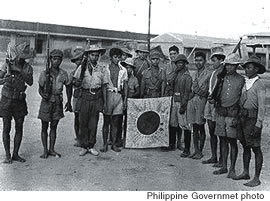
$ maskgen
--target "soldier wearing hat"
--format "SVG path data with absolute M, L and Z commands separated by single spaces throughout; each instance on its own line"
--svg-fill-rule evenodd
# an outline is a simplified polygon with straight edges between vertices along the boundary
M 208 95 L 209 80 L 211 75 L 211 71 L 205 66 L 206 62 L 206 55 L 202 52 L 196 52 L 195 55 L 194 60 L 195 58 L 195 64 L 197 68 L 197 72 L 195 74 L 195 78 L 193 82 L 192 88 L 193 96 L 189 102 L 188 115 L 189 122 L 192 124 L 193 129 L 193 133 L 194 153 L 189 156 L 190 158 L 195 159 L 200 159 L 204 156 L 202 152 L 204 147 L 206 134 L 205 133 L 205 127 L 204 110 Z
M 184 131 L 184 137 L 185 147 L 181 157 L 188 157 L 190 154 L 191 131 L 191 127 L 187 120 L 187 111 L 188 103 L 191 93 L 192 82 L 192 78 L 186 66 L 189 63 L 185 55 L 179 54 L 174 60 L 176 67 L 175 71 L 176 75 L 174 80 L 173 89 L 173 95 L 169 127 L 169 150 L 175 150 L 176 136 L 177 128 L 180 127 L 180 132 Z
M 79 111 L 77 102 L 79 97 L 80 92 L 80 88 L 75 87 L 72 82 L 74 74 L 80 65 L 83 58 L 84 51 L 82 47 L 76 47 L 73 52 L 73 55 L 71 59 L 69 60 L 76 65 L 76 68 L 70 73 L 69 77 L 69 81 L 67 87 L 67 103 L 65 107 L 66 108 L 65 112 L 66 111 L 74 112 L 74 128 L 76 139 L 76 143 L 73 145 L 78 147 L 79 145 L 78 141 L 79 125 Z M 71 106 L 71 98 L 72 100 L 72 108 L 67 107 L 70 106 Z M 74 92 L 73 90 L 74 88 Z M 72 98 L 73 96 L 73 100 Z
M 46 80 L 46 70 L 42 71 L 39 77 L 39 93 L 42 98 L 39 111 L 38 118 L 41 119 L 42 126 L 41 129 L 41 137 L 43 148 L 44 149 L 43 153 L 40 157 L 44 159 L 48 158 L 48 156 L 61 157 L 61 154 L 57 153 L 54 148 L 56 140 L 57 132 L 57 127 L 60 119 L 64 117 L 63 108 L 63 85 L 68 86 L 68 75 L 66 71 L 60 68 L 63 58 L 63 52 L 58 49 L 53 49 L 50 53 L 49 57 L 50 57 L 51 72 L 50 73 L 50 81 L 52 87 L 49 95 L 45 90 Z M 48 146 L 48 129 L 50 125 L 49 140 L 49 149 Z M 71 107 L 70 105 L 66 107 Z
M 243 173 L 233 179 L 239 180 L 243 179 L 246 180 L 250 179 L 249 168 L 250 161 L 251 157 L 251 149 L 255 155 L 255 172 L 254 177 L 250 182 L 243 184 L 252 188 L 261 184 L 259 177 L 260 177 L 263 161 L 263 155 L 261 149 L 261 144 L 262 124 L 264 120 L 265 114 L 265 109 L 266 89 L 262 81 L 257 74 L 262 74 L 266 71 L 265 67 L 261 62 L 259 58 L 255 56 L 251 56 L 243 65 L 245 72 L 246 76 L 245 80 L 245 84 L 240 100 L 240 108 L 241 106 L 240 118 L 241 128 L 243 136 L 240 140 L 244 150 L 243 153 L 243 166 L 244 168 Z
M 81 64 L 76 71 L 73 77 L 73 84 L 77 87 L 81 87 L 81 93 L 77 102 L 78 106 L 79 114 L 79 128 L 78 141 L 81 147 L 79 154 L 81 156 L 85 156 L 88 152 L 96 157 L 99 153 L 94 147 L 96 143 L 96 139 L 97 129 L 99 117 L 99 113 L 107 110 L 106 98 L 107 85 L 109 82 L 109 77 L 106 70 L 104 66 L 100 65 L 98 62 L 100 56 L 104 54 L 107 50 L 97 45 L 91 45 L 86 48 L 86 61 L 83 60 Z
M 19 156 L 19 149 L 21 144 L 23 133 L 23 125 L 25 117 L 28 113 L 27 109 L 26 96 L 25 92 L 28 84 L 30 87 L 33 83 L 33 69 L 25 60 L 31 57 L 29 50 L 30 50 L 29 45 L 25 42 L 14 46 L 8 43 L 7 57 L 5 63 L 1 66 L 0 71 L 0 85 L 3 85 L 1 93 L 0 106 L 0 115 L 3 119 L 3 142 L 6 154 L 5 158 L 4 163 L 11 163 L 14 161 L 25 162 L 25 159 Z M 15 121 L 15 128 L 14 147 L 12 157 L 10 151 L 10 139 L 11 121 L 13 117 Z
M 126 108 L 127 100 L 127 85 L 128 77 L 126 69 L 119 65 L 119 61 L 121 60 L 122 52 L 121 48 L 112 48 L 109 53 L 111 61 L 111 63 L 107 66 L 106 70 L 109 76 L 109 83 L 107 87 L 107 107 L 104 111 L 103 137 L 103 148 L 100 150 L 103 152 L 107 152 L 108 148 L 108 140 L 109 130 L 111 131 L 112 143 L 111 149 L 116 152 L 121 152 L 120 145 L 120 139 L 122 138 L 122 134 L 119 130 L 120 122 L 122 123 L 123 113 Z
M 140 90 L 140 97 L 143 98 L 155 98 L 164 96 L 164 94 L 166 83 L 166 75 L 164 69 L 163 69 L 159 67 L 160 58 L 160 54 L 158 52 L 152 51 L 149 57 L 150 59 L 150 63 L 151 63 L 149 68 L 143 71 L 142 76 Z
M 222 83 L 216 98 L 217 102 L 215 103 L 216 111 L 216 124 L 215 135 L 219 136 L 221 140 L 222 146 L 222 156 L 223 156 L 221 168 L 212 173 L 216 175 L 228 173 L 227 165 L 229 146 L 230 144 L 230 156 L 231 162 L 228 175 L 226 176 L 229 178 L 235 178 L 235 167 L 238 151 L 237 143 L 238 135 L 238 128 L 237 130 L 239 107 L 239 102 L 244 84 L 244 79 L 236 70 L 240 63 L 240 57 L 236 54 L 229 54 L 223 63 L 225 69 L 225 73 L 222 79 Z
M 131 54 L 129 49 L 125 47 L 124 47 L 120 49 L 122 50 L 121 62 L 122 61 L 124 61 L 128 58 L 132 58 L 132 54 Z
M 134 74 L 137 78 L 139 82 L 139 84 L 141 84 L 142 74 L 142 72 L 150 67 L 150 64 L 148 60 L 147 61 L 147 57 L 149 53 L 147 46 L 143 44 L 140 44 L 136 50 L 135 52 L 137 53 L 137 57 L 135 58 L 133 64 L 134 62 L 135 69 Z
M 208 160 L 202 161 L 203 164 L 209 164 L 214 163 L 213 167 L 222 167 L 221 142 L 219 139 L 220 150 L 220 154 L 219 159 L 218 161 L 217 152 L 217 148 L 218 138 L 215 134 L 216 120 L 215 121 L 216 113 L 214 105 L 214 104 L 207 101 L 206 106 L 205 104 L 204 116 L 207 122 L 210 138 L 211 156 Z M 213 70 L 213 72 L 210 78 L 209 85 L 209 94 L 211 94 L 213 90 L 215 84 L 217 80 L 217 75 L 222 71 L 223 67 L 224 67 L 222 63 L 224 60 L 226 56 L 225 57 L 224 51 L 222 47 L 215 47 L 211 49 L 211 54 L 210 58 L 212 63 L 211 67 Z

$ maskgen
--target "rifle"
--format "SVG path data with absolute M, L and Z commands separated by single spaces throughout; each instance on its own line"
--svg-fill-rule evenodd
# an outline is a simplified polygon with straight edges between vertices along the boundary
M 85 51 L 84 50 L 83 57 L 81 64 L 81 71 L 79 80 L 82 81 L 84 77 L 85 72 L 87 67 L 88 57 L 88 53 L 89 52 Z M 87 41 L 86 50 L 90 45 L 90 41 L 88 38 Z
M 237 49 L 240 57 L 241 58 L 242 58 L 241 53 L 241 48 L 240 50 L 242 38 L 241 36 L 239 41 L 236 45 L 232 52 L 233 53 L 231 54 L 236 53 Z
M 45 71 L 46 75 L 44 88 L 44 93 L 50 96 L 52 92 L 52 84 L 53 84 L 51 80 L 51 73 L 50 56 L 50 45 L 49 47 L 50 39 L 50 35 L 48 32 L 47 39 L 47 47 L 46 64 L 46 73 Z

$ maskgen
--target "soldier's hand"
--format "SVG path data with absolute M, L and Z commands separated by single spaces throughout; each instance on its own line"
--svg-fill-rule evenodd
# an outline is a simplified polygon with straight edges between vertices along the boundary
M 262 128 L 260 128 L 256 126 L 254 127 L 252 132 L 250 132 L 250 135 L 254 137 L 259 137 L 261 134 Z
M 236 128 L 239 122 L 239 120 L 237 119 L 233 119 L 231 124 L 230 127 L 235 128 Z
M 126 111 L 127 107 L 127 102 L 124 101 L 123 104 L 123 110 Z
M 108 109 L 107 105 L 108 104 L 104 103 L 103 108 L 103 112 L 106 113 L 107 113 Z
M 65 105 L 64 110 L 65 108 L 65 112 L 72 112 L 72 106 L 70 102 L 67 102 Z

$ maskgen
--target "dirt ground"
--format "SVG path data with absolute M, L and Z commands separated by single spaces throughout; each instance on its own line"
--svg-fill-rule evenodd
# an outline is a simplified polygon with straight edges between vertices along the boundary
M 110 150 L 106 153 L 101 153 L 97 158 L 89 154 L 83 157 L 78 156 L 79 148 L 74 147 L 73 117 L 73 113 L 66 113 L 65 118 L 61 120 L 58 129 L 58 136 L 55 150 L 62 154 L 62 158 L 56 158 L 50 157 L 45 160 L 40 158 L 42 151 L 42 147 L 40 137 L 40 130 L 41 124 L 37 117 L 40 100 L 38 93 L 37 85 L 38 75 L 43 68 L 39 65 L 34 67 L 34 86 L 27 88 L 27 97 L 29 113 L 25 121 L 24 136 L 20 151 L 21 155 L 28 160 L 24 163 L 15 162 L 10 165 L 0 163 L 0 190 L 5 191 L 13 190 L 20 191 L 38 191 L 42 190 L 55 191 L 68 191 L 72 190 L 99 191 L 105 190 L 112 191 L 150 191 L 154 190 L 159 191 L 198 191 L 202 190 L 213 191 L 217 190 L 228 191 L 236 191 L 240 190 L 245 191 L 254 190 L 258 191 L 270 189 L 270 135 L 270 96 L 269 87 L 267 90 L 267 117 L 264 125 L 262 145 L 264 156 L 264 162 L 261 177 L 262 184 L 255 188 L 249 188 L 242 185 L 247 181 L 235 181 L 226 178 L 226 175 L 216 176 L 211 173 L 216 169 L 209 165 L 205 165 L 201 164 L 201 160 L 185 159 L 181 158 L 179 150 L 171 152 L 161 152 L 160 148 L 152 149 L 123 149 L 121 153 L 116 153 Z M 239 143 L 239 151 L 237 163 L 237 174 L 241 173 L 242 165 L 242 149 Z M 101 135 L 102 115 L 100 117 L 96 148 L 100 149 L 102 144 Z M 203 159 L 209 158 L 210 154 L 210 150 L 209 137 L 207 136 Z M 0 160 L 3 160 L 5 155 L 2 143 L 2 139 L 0 139 Z M 251 169 L 252 178 L 254 174 L 254 157 L 252 154 Z M 71 70 L 71 65 L 64 65 L 68 72 Z M 13 143 L 14 130 L 12 130 L 11 138 Z M 0 130 L 2 130 L 2 121 L 0 124 Z M 267 86 L 270 87 L 269 81 Z

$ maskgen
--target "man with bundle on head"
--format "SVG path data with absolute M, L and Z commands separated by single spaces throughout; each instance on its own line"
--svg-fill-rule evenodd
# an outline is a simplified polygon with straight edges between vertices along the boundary
M 244 84 L 244 79 L 236 70 L 240 63 L 240 59 L 238 55 L 234 53 L 227 56 L 223 63 L 224 64 L 224 68 L 218 78 L 221 79 L 217 95 L 214 97 L 216 110 L 216 124 L 215 135 L 219 136 L 221 140 L 222 146 L 222 157 L 223 155 L 222 163 L 222 167 L 212 173 L 216 175 L 228 173 L 227 164 L 229 149 L 230 144 L 230 156 L 231 162 L 229 172 L 227 176 L 229 178 L 235 178 L 235 167 L 238 151 L 237 143 L 238 135 L 238 131 L 237 127 L 238 123 L 239 103 L 240 98 Z
M 187 120 L 187 111 L 188 103 L 191 93 L 192 79 L 186 66 L 189 63 L 185 55 L 180 54 L 172 61 L 175 62 L 176 68 L 175 70 L 176 76 L 174 80 L 174 86 L 173 88 L 174 92 L 173 97 L 170 117 L 169 134 L 169 149 L 171 150 L 175 149 L 176 133 L 178 126 L 181 130 L 180 132 L 184 131 L 184 138 L 185 146 L 184 151 L 181 155 L 181 157 L 188 157 L 190 154 L 191 131 L 191 127 Z
M 109 53 L 110 58 L 111 62 L 106 69 L 109 77 L 108 79 L 109 81 L 107 88 L 107 101 L 106 110 L 104 110 L 103 138 L 103 148 L 100 150 L 103 152 L 108 152 L 108 139 L 109 131 L 110 129 L 112 140 L 112 144 L 111 149 L 116 152 L 120 152 L 122 150 L 118 147 L 120 146 L 120 142 L 121 137 L 118 135 L 123 134 L 119 132 L 119 122 L 123 116 L 123 112 L 126 108 L 127 102 L 127 83 L 128 79 L 127 70 L 119 65 L 120 60 L 122 55 L 122 50 L 118 48 L 112 48 Z
M 160 53 L 156 51 L 152 51 L 149 57 L 151 63 L 149 68 L 143 71 L 142 76 L 140 88 L 140 97 L 143 98 L 152 98 L 163 97 L 164 95 L 165 88 L 166 84 L 166 76 L 165 71 L 161 68 L 159 67 L 160 57 Z
M 202 152 L 204 147 L 206 134 L 205 136 L 205 124 L 204 113 L 205 105 L 207 101 L 210 76 L 211 76 L 211 72 L 210 70 L 206 68 L 205 63 L 206 65 L 206 55 L 202 52 L 196 52 L 195 55 L 195 64 L 197 68 L 197 73 L 196 71 L 194 82 L 193 80 L 192 90 L 193 96 L 191 100 L 190 100 L 188 112 L 188 121 L 192 124 L 193 132 L 194 153 L 189 156 L 190 158 L 195 159 L 200 159 L 204 156 Z
M 249 166 L 251 158 L 251 148 L 255 156 L 255 174 L 253 179 L 250 182 L 243 184 L 252 188 L 261 184 L 259 177 L 260 177 L 263 161 L 263 155 L 261 149 L 261 137 L 263 125 L 262 125 L 265 115 L 265 109 L 266 89 L 262 81 L 257 74 L 262 74 L 266 71 L 265 67 L 261 62 L 259 58 L 255 56 L 251 56 L 243 65 L 244 70 L 245 68 L 246 80 L 245 85 L 243 89 L 240 101 L 241 112 L 240 113 L 240 120 L 243 137 L 239 138 L 244 150 L 243 155 L 243 165 L 244 169 L 242 174 L 232 179 L 239 180 L 246 180 L 250 179 L 249 170 Z
M 28 113 L 27 109 L 26 96 L 25 92 L 27 87 L 26 84 L 32 87 L 33 81 L 33 69 L 25 60 L 31 58 L 30 51 L 30 46 L 26 42 L 16 45 L 8 44 L 7 57 L 5 63 L 1 66 L 0 71 L 0 85 L 4 85 L 1 92 L 0 107 L 0 115 L 3 119 L 3 142 L 6 154 L 4 162 L 9 164 L 13 161 L 25 162 L 25 159 L 19 156 L 19 150 L 21 143 L 23 135 L 23 128 L 24 118 Z M 11 121 L 13 117 L 15 121 L 15 130 L 14 145 L 13 154 L 11 157 L 10 148 L 10 141 Z
M 222 143 L 219 139 L 220 151 L 220 156 L 218 161 L 217 154 L 217 136 L 215 135 L 216 119 L 216 113 L 215 108 L 213 102 L 212 103 L 210 99 L 210 103 L 208 100 L 205 106 L 204 116 L 207 121 L 210 138 L 211 156 L 212 157 L 204 161 L 202 161 L 203 164 L 207 164 L 214 163 L 214 167 L 222 167 L 222 151 L 221 147 Z M 209 85 L 209 94 L 212 94 L 213 89 L 217 81 L 217 75 L 223 70 L 223 66 L 222 62 L 223 62 L 226 56 L 225 57 L 224 50 L 220 47 L 216 47 L 212 48 L 212 53 L 210 57 L 212 64 L 212 66 L 211 66 L 214 71 L 211 76 L 210 78 Z
M 106 91 L 109 80 L 105 67 L 100 65 L 98 61 L 101 55 L 103 55 L 107 50 L 97 45 L 90 45 L 85 51 L 81 64 L 76 71 L 73 77 L 73 83 L 75 87 L 81 87 L 81 92 L 79 95 L 79 100 L 77 101 L 79 113 L 79 128 L 78 141 L 81 147 L 79 154 L 81 156 L 85 156 L 88 152 L 94 156 L 98 156 L 99 152 L 95 149 L 97 129 L 99 117 L 99 112 L 106 111 Z
M 83 58 L 83 55 L 84 51 L 82 47 L 76 47 L 73 52 L 73 55 L 70 61 L 76 65 L 76 68 L 70 73 L 69 77 L 69 81 L 67 87 L 67 98 L 66 111 L 74 112 L 74 128 L 76 139 L 76 143 L 73 145 L 77 147 L 79 147 L 80 146 L 78 141 L 79 125 L 79 111 L 77 102 L 79 97 L 80 92 L 80 88 L 75 87 L 72 82 L 73 81 L 73 77 L 76 71 L 80 65 Z M 68 108 L 67 106 L 71 106 L 71 98 L 73 101 L 72 108 Z M 74 87 L 74 91 L 73 90 Z M 72 98 L 73 96 L 73 100 Z
M 46 82 L 48 81 L 46 78 L 46 69 L 41 73 L 39 77 L 39 93 L 42 98 L 39 111 L 38 118 L 41 119 L 42 126 L 41 131 L 41 137 L 43 148 L 44 149 L 43 153 L 40 157 L 45 159 L 50 155 L 56 157 L 61 157 L 61 155 L 54 150 L 55 144 L 56 143 L 57 127 L 60 119 L 64 117 L 63 108 L 63 96 L 62 92 L 63 90 L 63 86 L 68 84 L 68 75 L 66 71 L 60 68 L 63 58 L 63 53 L 60 49 L 55 49 L 50 52 L 49 56 L 50 64 L 49 64 L 51 69 L 49 75 L 49 79 L 51 87 L 49 91 L 45 90 Z M 49 150 L 48 147 L 48 129 L 50 123 L 49 142 Z M 69 108 L 72 106 L 68 106 Z

